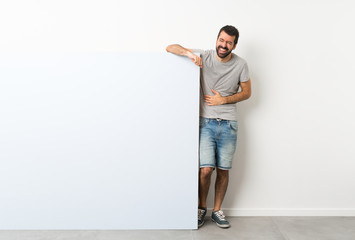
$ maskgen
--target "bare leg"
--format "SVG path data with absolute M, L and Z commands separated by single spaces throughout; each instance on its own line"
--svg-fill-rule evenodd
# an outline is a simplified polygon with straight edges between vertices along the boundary
M 207 208 L 207 206 L 206 202 L 209 189 L 210 185 L 210 181 L 213 170 L 214 169 L 210 167 L 206 167 L 204 168 L 200 168 L 199 177 L 199 207 Z
M 215 202 L 213 212 L 216 211 L 220 210 L 227 188 L 229 179 L 229 171 L 227 170 L 222 170 L 217 168 L 217 176 L 215 186 Z

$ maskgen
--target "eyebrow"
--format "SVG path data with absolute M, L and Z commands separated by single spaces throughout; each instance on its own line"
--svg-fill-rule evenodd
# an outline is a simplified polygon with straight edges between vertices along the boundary
M 232 44 L 232 42 L 231 41 L 227 41 L 227 43 Z M 220 37 L 219 39 L 225 41 L 224 39 Z

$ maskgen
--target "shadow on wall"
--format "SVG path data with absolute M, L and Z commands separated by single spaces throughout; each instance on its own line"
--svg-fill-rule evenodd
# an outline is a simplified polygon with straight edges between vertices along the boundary
M 259 78 L 258 74 L 252 71 L 254 65 L 253 61 L 249 61 L 249 56 L 253 59 L 258 59 L 254 56 L 257 51 L 253 50 L 253 52 L 248 52 L 244 55 L 248 56 L 247 60 L 250 70 L 252 89 L 252 96 L 247 100 L 243 102 L 237 104 L 238 112 L 238 134 L 237 147 L 236 152 L 234 156 L 232 169 L 230 171 L 229 185 L 227 191 L 224 201 L 222 205 L 222 209 L 229 209 L 238 207 L 238 201 L 239 197 L 247 171 L 248 167 L 248 156 L 251 151 L 258 151 L 249 144 L 253 142 L 248 133 L 249 128 L 253 126 L 248 124 L 248 120 L 251 112 L 255 110 L 258 106 L 260 102 L 259 87 L 260 86 L 259 82 Z M 216 175 L 216 171 L 212 174 L 211 184 L 207 201 L 208 208 L 213 208 L 214 200 L 214 186 Z M 252 47 L 248 47 L 248 49 L 254 49 Z

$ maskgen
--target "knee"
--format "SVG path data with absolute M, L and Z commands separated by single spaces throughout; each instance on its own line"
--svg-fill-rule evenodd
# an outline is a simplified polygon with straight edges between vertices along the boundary
M 229 170 L 225 170 L 219 169 L 217 167 L 217 177 L 222 178 L 228 178 L 229 174 Z
M 200 168 L 200 176 L 203 178 L 210 178 L 213 172 L 213 168 L 209 167 L 204 167 L 206 168 Z

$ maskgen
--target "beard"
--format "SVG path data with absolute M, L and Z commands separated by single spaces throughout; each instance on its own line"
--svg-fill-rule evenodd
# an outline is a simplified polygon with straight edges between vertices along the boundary
M 218 57 L 222 58 L 222 59 L 228 56 L 232 51 L 233 50 L 228 51 L 229 49 L 227 48 L 223 48 L 222 46 L 218 46 L 217 48 L 216 46 L 216 50 Z M 223 54 L 218 51 L 220 48 L 227 50 L 227 51 L 228 52 L 223 53 Z

